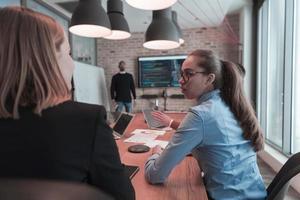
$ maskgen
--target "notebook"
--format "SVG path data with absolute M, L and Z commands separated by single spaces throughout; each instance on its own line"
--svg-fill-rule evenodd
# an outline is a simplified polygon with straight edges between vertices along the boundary
M 155 111 L 154 110 L 148 109 L 143 109 L 142 111 L 144 116 L 144 120 L 145 119 L 148 126 L 148 127 L 153 129 L 162 128 L 167 127 L 159 121 L 154 119 L 151 114 L 151 112 Z
M 115 138 L 119 138 L 123 136 L 129 124 L 133 118 L 134 116 L 133 114 L 125 113 L 121 113 L 119 117 L 113 127 L 113 133 L 115 137 Z

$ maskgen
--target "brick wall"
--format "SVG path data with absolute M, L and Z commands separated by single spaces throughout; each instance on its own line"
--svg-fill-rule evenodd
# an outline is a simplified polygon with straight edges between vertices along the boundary
M 97 65 L 103 67 L 105 71 L 107 87 L 108 91 L 109 91 L 111 79 L 114 74 L 118 72 L 118 62 L 123 59 L 126 63 L 126 71 L 133 74 L 137 87 L 138 73 L 138 68 L 137 57 L 142 56 L 165 55 L 187 54 L 196 49 L 210 49 L 217 53 L 222 59 L 238 62 L 239 58 L 238 46 L 237 42 L 233 41 L 233 34 L 226 22 L 229 22 L 232 29 L 238 37 L 239 27 L 239 15 L 232 15 L 227 17 L 223 24 L 218 27 L 210 28 L 203 28 L 183 30 L 183 36 L 185 43 L 180 47 L 172 50 L 162 51 L 145 49 L 142 45 L 144 41 L 144 33 L 133 33 L 129 39 L 123 40 L 113 40 L 97 39 Z M 137 100 L 133 111 L 138 111 L 154 102 L 154 99 L 143 99 L 139 97 L 144 94 L 162 94 L 163 90 L 162 88 L 136 88 Z M 176 99 L 166 98 L 166 110 L 187 110 L 194 102 L 190 100 L 182 99 Z M 166 88 L 168 95 L 181 93 L 179 88 Z M 159 105 L 162 107 L 165 103 L 163 98 L 159 98 Z

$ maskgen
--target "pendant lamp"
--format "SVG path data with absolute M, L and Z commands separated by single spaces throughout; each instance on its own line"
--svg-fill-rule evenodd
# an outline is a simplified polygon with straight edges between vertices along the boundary
M 157 10 L 153 11 L 152 17 L 152 21 L 147 30 L 145 34 L 145 41 L 143 45 L 146 48 L 151 49 L 164 50 L 176 48 L 180 46 L 179 41 L 179 34 L 175 25 L 172 20 L 171 7 L 169 7 L 169 8 L 161 10 Z
M 126 0 L 127 3 L 133 7 L 146 10 L 159 10 L 167 8 L 173 5 L 173 4 L 177 2 L 177 0 Z
M 123 4 L 121 0 L 108 0 L 107 3 L 107 12 L 110 22 L 112 31 L 111 35 L 104 37 L 104 38 L 108 39 L 117 40 L 129 38 L 131 35 L 128 24 L 125 18 L 124 19 L 123 8 Z
M 109 19 L 106 13 L 101 4 L 101 0 L 80 0 L 78 5 L 73 13 L 71 20 L 69 31 L 74 34 L 81 36 L 88 37 L 103 37 L 111 34 L 111 27 Z
M 179 36 L 179 43 L 180 45 L 184 43 L 183 35 L 181 29 L 178 24 L 177 17 L 177 13 L 176 11 L 172 11 L 172 20 L 177 29 Z

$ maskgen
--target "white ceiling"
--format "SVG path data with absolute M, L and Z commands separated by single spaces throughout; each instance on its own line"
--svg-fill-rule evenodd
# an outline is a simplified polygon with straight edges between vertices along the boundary
M 179 26 L 183 29 L 193 28 L 208 27 L 219 26 L 222 22 L 224 20 L 224 16 L 229 13 L 233 13 L 237 12 L 247 5 L 251 4 L 252 0 L 179 0 L 172 6 L 172 10 L 177 11 L 178 18 L 178 22 Z M 152 13 L 151 11 L 142 10 L 134 8 L 129 5 L 123 0 L 124 11 L 124 15 L 129 25 L 131 32 L 145 32 L 150 23 L 151 23 Z M 71 14 L 58 6 L 54 3 L 62 2 L 66 2 L 75 1 L 77 0 L 43 0 L 47 3 L 57 8 L 61 11 L 67 16 L 71 16 Z M 102 0 L 102 5 L 106 11 L 106 0 Z

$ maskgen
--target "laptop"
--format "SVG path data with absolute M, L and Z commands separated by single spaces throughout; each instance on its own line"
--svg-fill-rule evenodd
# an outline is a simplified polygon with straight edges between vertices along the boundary
M 107 120 L 109 125 L 114 124 L 117 120 L 121 114 L 121 112 L 115 111 L 107 111 Z
M 129 124 L 132 120 L 134 116 L 135 115 L 128 113 L 121 113 L 119 117 L 116 121 L 116 122 L 113 127 L 113 132 L 115 139 L 117 139 L 121 138 L 124 134 Z
M 149 128 L 153 129 L 157 129 L 167 127 L 159 121 L 154 119 L 151 114 L 151 112 L 153 112 L 156 110 L 148 109 L 143 109 L 142 111 L 147 124 Z

